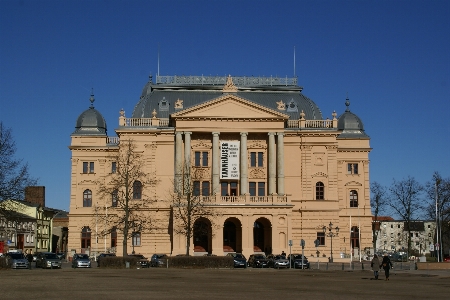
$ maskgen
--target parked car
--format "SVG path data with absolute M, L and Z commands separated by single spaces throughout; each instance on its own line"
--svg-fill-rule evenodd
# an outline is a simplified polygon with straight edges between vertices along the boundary
M 288 259 L 291 263 L 291 265 L 293 268 L 308 269 L 310 268 L 310 264 L 305 256 L 303 256 L 303 261 L 302 258 L 302 254 L 293 254 L 288 256 Z M 303 262 L 303 266 L 302 264 Z
M 88 255 L 86 254 L 74 254 L 72 261 L 72 268 L 90 268 L 91 266 L 91 261 Z
M 272 254 L 268 256 L 269 264 L 270 267 L 277 268 L 288 268 L 289 266 L 289 262 L 284 255 L 274 255 Z
M 100 265 L 100 262 L 102 258 L 109 257 L 113 257 L 117 256 L 113 253 L 102 253 L 98 255 L 96 259 L 97 263 L 97 267 L 101 266 Z
M 234 267 L 236 268 L 241 267 L 246 268 L 247 266 L 247 261 L 244 255 L 240 253 L 228 253 L 227 256 L 231 256 L 233 259 L 234 263 Z
M 49 252 L 39 252 L 38 254 L 37 252 L 36 265 L 36 269 L 37 267 L 46 268 L 61 268 L 61 262 L 57 255 L 55 253 Z
M 138 263 L 137 261 L 138 266 L 142 267 L 143 268 L 148 268 L 150 267 L 150 263 L 148 259 L 143 255 L 139 254 L 132 254 L 127 256 L 132 257 L 138 259 Z
M 247 264 L 247 266 L 255 268 L 260 268 L 269 267 L 269 261 L 265 255 L 263 254 L 252 254 L 251 256 L 250 254 Z
M 60 260 L 65 259 L 66 255 L 65 253 L 61 252 L 57 253 L 56 254 Z
M 156 267 L 165 266 L 168 258 L 169 257 L 165 254 L 153 254 L 151 258 L 150 263 L 151 267 Z
M 23 253 L 19 252 L 10 252 L 12 253 L 8 253 L 5 255 L 8 265 L 9 265 L 14 269 L 25 269 L 29 268 L 29 263 Z
M 445 256 L 443 261 L 446 262 L 450 262 L 450 256 Z

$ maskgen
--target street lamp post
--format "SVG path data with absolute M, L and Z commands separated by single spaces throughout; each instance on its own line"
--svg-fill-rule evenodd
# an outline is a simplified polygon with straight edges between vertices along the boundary
M 336 226 L 335 228 L 331 227 L 334 225 L 330 222 L 328 226 L 323 226 L 323 232 L 326 234 L 324 235 L 331 238 L 331 250 L 329 262 L 333 262 L 333 237 L 339 236 L 338 235 L 339 231 L 339 227 Z M 333 233 L 333 228 L 336 231 L 334 232 Z

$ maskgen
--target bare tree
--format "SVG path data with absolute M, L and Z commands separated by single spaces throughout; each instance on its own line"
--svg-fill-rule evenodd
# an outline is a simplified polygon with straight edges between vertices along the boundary
M 410 254 L 411 244 L 411 233 L 413 225 L 412 222 L 420 217 L 423 211 L 424 207 L 421 195 L 424 189 L 422 185 L 417 182 L 413 177 L 409 177 L 401 181 L 397 181 L 394 179 L 392 184 L 389 189 L 390 195 L 390 200 L 389 205 L 398 216 L 404 221 L 405 229 L 408 233 L 407 243 L 408 255 Z
M 372 212 L 374 216 L 374 221 L 372 225 L 373 240 L 373 244 L 374 252 L 376 252 L 377 237 L 376 233 L 379 225 L 378 218 L 379 214 L 385 210 L 387 202 L 386 195 L 386 188 L 377 182 L 372 182 L 371 187 L 371 191 L 372 195 L 371 200 L 371 204 Z
M 105 213 L 96 216 L 104 228 L 101 234 L 106 235 L 114 230 L 121 231 L 123 235 L 122 248 L 123 246 L 123 255 L 127 255 L 128 251 L 128 239 L 131 238 L 134 246 L 134 240 L 138 238 L 141 234 L 152 230 L 152 220 L 150 216 L 150 211 L 155 199 L 145 193 L 157 184 L 157 180 L 145 171 L 145 163 L 144 158 L 141 152 L 137 150 L 134 141 L 130 140 L 121 140 L 119 144 L 117 153 L 109 157 L 114 165 L 112 172 L 103 177 L 98 183 L 98 191 L 101 199 L 103 199 L 105 204 Z
M 28 164 L 19 159 L 15 159 L 16 149 L 16 145 L 12 135 L 11 129 L 4 127 L 3 123 L 0 120 L 0 203 L 0 213 L 1 211 L 6 219 L 9 215 L 9 211 L 12 211 L 16 208 L 10 207 L 2 202 L 9 199 L 22 200 L 24 196 L 25 187 L 37 184 L 37 179 L 32 178 L 29 174 L 28 168 Z
M 195 222 L 203 218 L 214 219 L 219 215 L 219 211 L 211 205 L 211 197 L 214 193 L 210 191 L 209 181 L 202 181 L 203 179 L 203 174 L 201 169 L 192 168 L 192 173 L 189 166 L 185 166 L 181 184 L 175 183 L 174 185 L 175 189 L 170 194 L 169 198 L 171 203 L 173 218 L 173 229 L 176 234 L 180 234 L 184 236 L 186 240 L 186 255 L 189 255 L 190 247 L 190 239 L 195 236 L 202 235 L 210 233 L 209 229 L 202 225 L 202 222 Z M 209 182 L 203 187 L 203 182 Z
M 436 234 L 439 234 L 439 238 L 441 245 L 441 249 L 450 249 L 450 178 L 443 178 L 438 172 L 434 172 L 432 180 L 426 183 L 425 190 L 429 200 L 429 204 L 426 208 L 426 212 L 429 217 L 434 220 L 437 220 L 439 230 L 436 230 Z

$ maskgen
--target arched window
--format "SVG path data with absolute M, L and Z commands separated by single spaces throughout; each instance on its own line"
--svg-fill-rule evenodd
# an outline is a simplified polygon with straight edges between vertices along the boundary
M 91 207 L 92 205 L 92 191 L 88 189 L 83 192 L 83 207 Z
M 133 184 L 133 199 L 141 199 L 142 195 L 142 183 L 139 181 L 135 181 Z
M 118 197 L 118 191 L 116 188 L 112 193 L 112 201 L 111 206 L 113 207 L 117 207 Z
M 91 231 L 89 227 L 83 227 L 81 233 L 81 248 L 89 248 L 91 245 Z
M 358 207 L 358 195 L 357 191 L 353 190 L 351 190 L 350 193 L 350 207 Z
M 324 200 L 324 184 L 321 182 L 317 182 L 316 185 L 316 200 Z

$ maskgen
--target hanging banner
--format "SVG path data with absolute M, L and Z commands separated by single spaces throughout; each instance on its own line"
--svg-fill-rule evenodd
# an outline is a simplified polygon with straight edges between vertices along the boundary
M 239 180 L 239 153 L 240 141 L 224 141 L 219 143 L 221 148 L 220 153 L 220 179 L 230 179 Z

